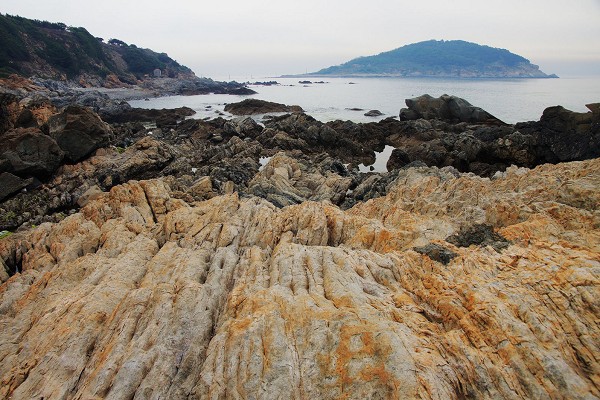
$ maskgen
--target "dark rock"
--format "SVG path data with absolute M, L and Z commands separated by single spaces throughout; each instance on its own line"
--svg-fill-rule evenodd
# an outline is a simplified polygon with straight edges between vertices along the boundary
M 129 104 L 124 102 L 118 106 L 108 109 L 103 109 L 100 113 L 100 117 L 105 121 L 109 123 L 142 122 L 159 122 L 165 125 L 173 125 L 177 122 L 183 120 L 185 117 L 194 115 L 195 111 L 188 107 L 181 107 L 173 109 L 152 109 L 132 108 Z
M 19 100 L 17 96 L 13 94 L 9 93 L 0 93 L 0 134 L 9 130 L 15 127 L 14 124 L 19 108 Z
M 600 103 L 589 103 L 591 104 L 586 104 L 586 107 L 596 116 L 600 116 Z
M 12 174 L 7 172 L 0 173 L 0 201 L 2 201 L 6 198 L 13 194 L 18 192 L 29 185 L 33 182 L 33 178 L 23 179 Z
M 410 156 L 404 150 L 396 148 L 392 152 L 388 161 L 386 165 L 387 170 L 390 171 L 403 167 L 411 162 Z
M 257 92 L 249 88 L 245 87 L 241 87 L 233 89 L 232 89 L 227 92 L 228 94 L 235 95 L 250 95 L 257 94 Z
M 377 110 L 371 110 L 367 112 L 363 115 L 370 117 L 376 117 L 384 115 L 381 111 Z
M 38 125 L 33 113 L 30 109 L 25 108 L 21 112 L 17 118 L 16 122 L 15 123 L 15 127 L 20 127 L 24 128 L 37 127 Z
M 399 117 L 401 121 L 410 121 L 417 120 L 421 118 L 421 114 L 414 110 L 409 108 L 402 108 L 399 113 Z
M 277 103 L 256 99 L 246 99 L 240 102 L 227 104 L 223 110 L 235 115 L 248 115 L 285 112 L 304 112 L 300 106 L 288 106 L 284 104 Z
M 589 108 L 594 112 L 580 113 L 571 111 L 559 106 L 550 107 L 545 109 L 539 122 L 519 123 L 514 127 L 524 134 L 534 137 L 535 153 L 540 163 L 547 162 L 551 163 L 582 160 L 600 156 L 600 114 L 598 105 L 590 104 Z
M 279 82 L 275 81 L 265 81 L 263 82 L 255 82 L 251 83 L 251 85 L 260 86 L 268 86 L 279 85 Z
M 236 118 L 230 121 L 226 122 L 223 128 L 225 132 L 231 135 L 236 135 L 242 137 L 242 138 L 247 137 L 255 138 L 261 133 L 263 129 L 253 118 L 249 117 L 239 117 L 241 118 Z
M 112 132 L 109 126 L 101 120 L 99 116 L 90 110 L 86 108 L 78 106 L 69 106 L 61 113 L 53 116 L 49 119 L 48 124 L 50 136 L 54 138 L 59 146 L 65 153 L 65 157 L 72 162 L 76 162 L 86 157 L 99 148 L 108 145 Z
M 485 246 L 489 245 L 499 252 L 503 249 L 507 248 L 511 243 L 511 242 L 499 234 L 495 232 L 491 225 L 481 224 L 477 224 L 472 226 L 461 229 L 459 232 L 446 238 L 446 241 L 460 247 L 469 247 L 470 245 Z
M 146 89 L 164 96 L 167 95 L 195 95 L 215 93 L 216 94 L 228 94 L 243 95 L 256 94 L 256 92 L 237 82 L 224 82 L 214 81 L 209 78 L 189 77 L 191 78 L 164 79 L 166 78 L 145 80 L 142 85 Z
M 421 118 L 426 119 L 438 119 L 451 122 L 459 122 L 478 123 L 500 125 L 504 124 L 503 122 L 482 109 L 474 106 L 464 99 L 455 96 L 443 95 L 438 99 L 427 94 L 411 99 L 406 99 L 406 104 L 408 109 L 400 109 L 400 120 L 404 121 L 409 120 L 413 120 Z
M 414 247 L 413 250 L 420 254 L 427 255 L 431 259 L 446 265 L 453 259 L 457 256 L 457 253 L 450 250 L 445 247 L 435 243 L 430 243 L 425 246 L 419 247 Z
M 9 172 L 22 177 L 35 176 L 43 179 L 51 175 L 60 165 L 64 157 L 64 153 L 54 139 L 44 134 L 38 128 L 18 128 L 3 134 L 0 143 L 0 165 L 2 165 L 4 171 Z

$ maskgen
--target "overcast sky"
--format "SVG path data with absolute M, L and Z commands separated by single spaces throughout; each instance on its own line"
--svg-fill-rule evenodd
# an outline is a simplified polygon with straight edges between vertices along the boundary
M 254 78 L 315 71 L 360 56 L 372 55 L 408 44 L 431 39 L 459 39 L 507 49 L 522 56 L 539 65 L 544 72 L 568 75 L 600 74 L 600 0 L 504 0 L 500 1 L 470 0 L 368 0 L 309 0 L 299 1 L 277 0 L 218 0 L 204 1 L 182 0 L 149 0 L 143 1 L 111 0 L 0 0 L 0 12 L 84 27 L 92 34 L 106 39 L 115 38 L 160 52 L 165 52 L 200 75 L 217 78 L 254 76 Z

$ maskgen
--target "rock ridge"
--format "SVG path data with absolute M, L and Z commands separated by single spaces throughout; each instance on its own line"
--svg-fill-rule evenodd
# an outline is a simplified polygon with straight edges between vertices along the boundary
M 597 159 L 526 169 L 511 168 L 493 180 L 436 168 L 412 168 L 401 171 L 387 194 L 343 211 L 328 202 L 305 202 L 279 209 L 261 198 L 228 194 L 197 202 L 179 200 L 164 179 L 125 182 L 89 201 L 81 210 L 58 223 L 46 223 L 31 231 L 15 234 L 0 241 L 0 254 L 9 266 L 21 269 L 0 287 L 0 346 L 1 395 L 5 397 L 84 398 L 166 397 L 171 398 L 249 397 L 262 398 L 398 398 L 483 398 L 564 397 L 585 399 L 598 396 L 597 326 L 600 273 L 598 215 L 600 164 Z M 443 239 L 475 223 L 485 223 L 512 243 L 499 252 L 487 246 L 456 247 Z M 457 254 L 448 264 L 439 263 L 411 248 L 435 242 Z

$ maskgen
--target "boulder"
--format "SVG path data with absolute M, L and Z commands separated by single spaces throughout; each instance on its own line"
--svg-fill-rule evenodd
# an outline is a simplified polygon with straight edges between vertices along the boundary
M 581 113 L 568 110 L 561 106 L 550 107 L 545 109 L 538 125 L 539 129 L 537 133 L 539 144 L 546 147 L 556 159 L 549 161 L 557 162 L 581 160 L 600 156 L 600 112 L 597 111 L 598 105 L 590 105 L 591 110 L 596 110 L 596 112 Z
M 411 162 L 410 157 L 407 152 L 401 149 L 396 148 L 392 152 L 388 161 L 386 165 L 387 170 L 390 171 L 403 167 Z
M 384 115 L 381 111 L 377 110 L 371 110 L 367 112 L 363 115 L 370 117 L 376 117 Z
M 34 176 L 40 178 L 45 178 L 52 174 L 60 165 L 64 157 L 64 153 L 53 138 L 43 133 L 38 128 L 17 128 L 3 134 L 0 143 L 0 164 L 3 170 L 22 177 Z
M 23 179 L 8 172 L 0 173 L 0 201 L 2 201 L 6 198 L 13 194 L 18 192 L 33 182 L 33 178 Z
M 483 123 L 487 124 L 502 125 L 504 123 L 481 108 L 472 105 L 466 100 L 456 96 L 442 95 L 438 99 L 427 94 L 414 98 L 405 100 L 408 109 L 400 109 L 400 120 L 404 121 L 408 120 L 425 119 L 437 119 L 452 122 Z
M 239 117 L 225 123 L 223 128 L 226 133 L 242 137 L 250 137 L 254 138 L 260 134 L 263 129 L 253 118 L 249 117 Z
M 92 111 L 84 107 L 76 106 L 72 105 L 67 107 L 64 111 L 52 117 L 48 120 L 49 134 L 56 142 L 64 152 L 67 159 L 72 162 L 76 162 L 88 156 L 94 151 L 99 148 L 108 145 L 112 132 L 111 128 L 101 120 L 99 116 Z
M 255 99 L 246 99 L 240 102 L 227 104 L 224 109 L 227 112 L 229 112 L 234 115 L 248 115 L 272 113 L 301 112 L 304 110 L 299 106 L 295 105 L 289 106 L 284 104 Z
M 348 175 L 344 166 L 326 156 L 315 166 L 308 160 L 294 159 L 281 152 L 272 157 L 264 168 L 256 174 L 248 186 L 248 193 L 267 200 L 278 207 L 283 207 L 304 202 L 308 200 L 317 201 L 327 200 L 339 205 L 344 199 L 352 182 L 352 178 L 342 175 Z
M 14 123 L 18 115 L 19 111 L 18 99 L 16 95 L 9 93 L 0 93 L 0 134 L 9 130 L 14 127 Z

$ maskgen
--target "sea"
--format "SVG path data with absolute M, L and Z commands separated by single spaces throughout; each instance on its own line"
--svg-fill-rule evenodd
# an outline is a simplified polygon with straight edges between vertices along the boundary
M 197 111 L 193 118 L 205 119 L 220 116 L 231 118 L 223 109 L 227 103 L 238 102 L 248 97 L 292 105 L 300 105 L 306 113 L 323 122 L 335 120 L 350 120 L 356 122 L 372 122 L 391 117 L 397 117 L 401 108 L 405 107 L 405 99 L 427 94 L 436 97 L 446 94 L 458 96 L 487 111 L 506 123 L 514 123 L 524 121 L 538 121 L 546 107 L 560 105 L 571 110 L 581 112 L 589 111 L 584 104 L 600 102 L 600 76 L 588 77 L 564 77 L 556 79 L 461 79 L 423 78 L 338 78 L 316 77 L 289 78 L 255 77 L 234 79 L 239 82 L 246 82 L 258 94 L 247 96 L 213 94 L 192 96 L 173 96 L 130 101 L 131 106 L 143 108 L 172 108 L 186 106 Z M 363 114 L 370 110 L 378 110 L 384 115 L 377 117 L 368 117 Z M 276 80 L 279 84 L 268 86 L 251 84 Z

